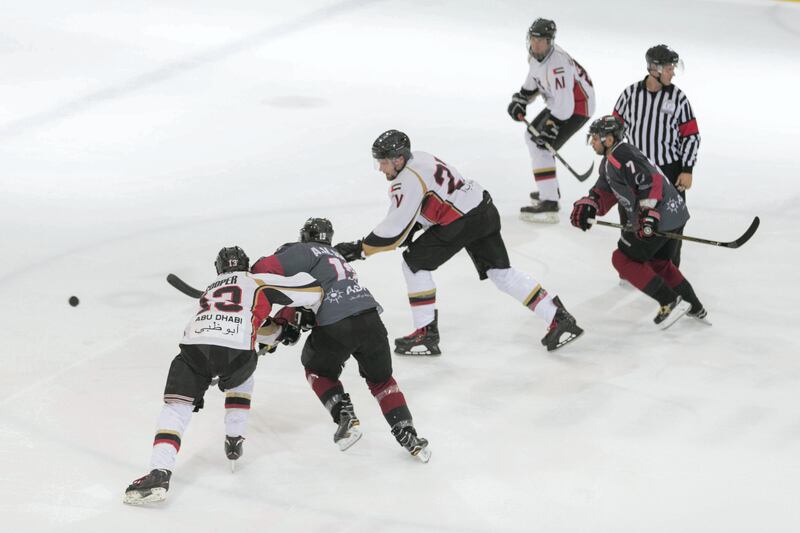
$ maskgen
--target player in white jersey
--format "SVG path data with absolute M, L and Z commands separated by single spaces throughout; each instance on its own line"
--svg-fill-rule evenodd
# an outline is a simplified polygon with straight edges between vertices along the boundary
M 490 195 L 476 182 L 463 178 L 456 169 L 433 155 L 419 151 L 411 152 L 409 136 L 397 130 L 389 130 L 380 135 L 373 144 L 372 151 L 381 171 L 389 182 L 389 211 L 385 219 L 366 237 L 358 241 L 338 244 L 334 247 L 349 261 L 405 246 L 402 266 L 416 330 L 408 336 L 395 339 L 395 353 L 409 355 L 440 355 L 437 310 L 436 309 L 436 287 L 431 273 L 463 248 L 467 250 L 481 279 L 490 278 L 497 287 L 530 308 L 550 326 L 541 343 L 553 350 L 575 339 L 583 332 L 555 295 L 550 294 L 532 277 L 511 267 L 506 249 L 500 233 L 500 217 Z M 415 231 L 425 229 L 420 236 L 412 241 Z
M 551 20 L 539 18 L 534 21 L 528 31 L 529 72 L 519 92 L 514 94 L 507 110 L 513 120 L 524 121 L 527 105 L 540 95 L 544 98 L 546 108 L 531 121 L 531 125 L 539 134 L 534 133 L 530 127 L 525 133 L 525 139 L 530 153 L 534 179 L 538 190 L 531 193 L 532 205 L 522 207 L 520 216 L 525 220 L 536 222 L 557 223 L 560 194 L 557 180 L 554 155 L 544 146 L 548 142 L 556 151 L 589 120 L 595 109 L 595 97 L 592 82 L 587 72 L 566 52 L 554 43 L 557 25 Z
M 318 282 L 305 273 L 287 277 L 271 274 L 248 274 L 249 259 L 240 247 L 230 247 L 220 251 L 215 263 L 218 276 L 208 287 L 198 302 L 199 308 L 186 326 L 179 353 L 170 366 L 164 393 L 164 404 L 157 420 L 157 429 L 151 453 L 150 473 L 134 481 L 127 489 L 123 501 L 130 504 L 140 504 L 163 500 L 166 496 L 181 440 L 192 414 L 203 407 L 203 396 L 215 377 L 219 377 L 219 388 L 225 393 L 225 450 L 232 467 L 241 455 L 246 425 L 254 383 L 253 377 L 258 355 L 255 349 L 257 334 L 260 342 L 293 344 L 299 338 L 299 329 L 288 324 L 278 325 L 269 321 L 268 317 L 274 303 L 292 306 L 305 306 L 313 309 L 320 304 L 322 290 Z

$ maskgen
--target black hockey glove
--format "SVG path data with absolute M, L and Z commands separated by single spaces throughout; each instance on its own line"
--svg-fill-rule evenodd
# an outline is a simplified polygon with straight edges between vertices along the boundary
M 520 121 L 524 120 L 528 103 L 528 99 L 521 92 L 513 93 L 511 102 L 508 106 L 507 110 L 512 119 L 516 121 Z
M 650 208 L 644 208 L 640 213 L 639 219 L 640 221 L 640 227 L 636 235 L 641 239 L 650 238 L 656 233 L 660 219 L 660 214 L 656 209 Z
M 296 308 L 295 319 L 294 321 L 300 329 L 302 331 L 308 331 L 312 329 L 316 324 L 316 318 L 315 313 L 311 310 L 306 308 L 300 307 Z
M 347 262 L 351 262 L 355 260 L 365 259 L 362 243 L 362 239 L 357 241 L 349 242 L 341 242 L 334 246 L 334 247 L 343 257 Z
M 538 135 L 533 131 L 534 129 L 533 125 L 529 126 L 528 130 L 534 143 L 543 148 L 546 143 L 552 144 L 556 139 L 558 135 L 560 127 L 560 121 L 550 116 L 544 123 L 539 131 Z
M 276 342 L 280 342 L 285 345 L 289 346 L 293 345 L 297 343 L 300 337 L 301 331 L 297 325 L 289 323 L 285 323 L 287 324 L 282 325 L 282 329 L 281 333 L 277 336 Z
M 598 209 L 598 205 L 592 196 L 587 196 L 580 199 L 573 204 L 573 208 L 570 219 L 572 225 L 584 231 L 586 231 L 591 228 L 591 224 L 588 219 L 595 219 Z

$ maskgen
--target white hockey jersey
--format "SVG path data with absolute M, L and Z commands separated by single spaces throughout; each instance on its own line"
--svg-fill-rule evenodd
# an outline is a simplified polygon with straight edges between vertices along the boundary
M 304 306 L 316 311 L 322 298 L 323 292 L 318 282 L 310 275 L 303 273 L 288 277 L 272 274 L 253 274 L 246 272 L 222 273 L 211 283 L 198 301 L 199 309 L 186 326 L 181 344 L 202 344 L 222 346 L 244 350 L 253 350 L 258 329 L 269 315 L 274 304 L 293 306 Z
M 426 228 L 436 225 L 446 225 L 461 217 L 466 213 L 480 204 L 483 199 L 484 189 L 476 182 L 464 179 L 456 169 L 430 154 L 415 150 L 403 169 L 394 179 L 390 180 L 389 195 L 390 204 L 387 216 L 363 241 L 363 248 L 366 256 L 396 248 L 403 242 L 416 223 Z
M 593 115 L 596 101 L 591 80 L 587 72 L 567 53 L 557 45 L 553 44 L 550 51 L 541 63 L 531 56 L 529 58 L 529 71 L 522 88 L 528 91 L 539 91 L 544 98 L 547 107 L 555 118 L 564 121 L 575 115 L 589 117 Z

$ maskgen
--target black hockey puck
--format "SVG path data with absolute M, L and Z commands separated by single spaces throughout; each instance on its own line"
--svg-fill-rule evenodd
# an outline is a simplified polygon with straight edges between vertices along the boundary
M 74 296 L 71 296 L 68 301 L 69 304 L 74 307 L 79 305 L 79 301 L 78 297 Z

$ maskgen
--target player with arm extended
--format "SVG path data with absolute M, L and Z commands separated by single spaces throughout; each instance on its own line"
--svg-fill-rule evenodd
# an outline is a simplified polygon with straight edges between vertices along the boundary
M 262 258 L 253 265 L 252 272 L 284 275 L 309 274 L 324 289 L 323 297 L 316 314 L 316 322 L 303 347 L 301 359 L 308 382 L 337 425 L 333 440 L 343 452 L 361 438 L 360 423 L 354 412 L 354 407 L 339 378 L 345 363 L 351 355 L 357 361 L 359 371 L 379 405 L 394 437 L 407 451 L 426 463 L 431 455 L 427 440 L 418 436 L 412 417 L 404 396 L 393 376 L 392 361 L 386 330 L 379 316 L 380 307 L 368 289 L 360 284 L 355 270 L 331 245 L 333 227 L 329 220 L 322 218 L 309 218 L 302 227 L 299 242 L 283 245 L 274 255 Z
M 411 150 L 410 140 L 406 134 L 396 130 L 387 130 L 374 141 L 372 152 L 380 170 L 389 182 L 389 212 L 370 234 L 361 240 L 336 244 L 336 248 L 349 261 L 407 245 L 402 260 L 402 268 L 407 285 L 409 301 L 416 330 L 409 335 L 395 339 L 395 353 L 409 355 L 440 355 L 436 290 L 432 272 L 464 248 L 469 254 L 481 280 L 489 277 L 498 289 L 508 294 L 542 318 L 549 327 L 541 343 L 553 351 L 584 333 L 556 295 L 549 293 L 531 276 L 512 267 L 500 231 L 500 217 L 490 195 L 477 182 L 464 179 L 455 168 L 429 153 Z M 424 229 L 423 233 L 412 241 L 414 231 Z
M 613 114 L 627 126 L 626 134 L 629 141 L 657 166 L 676 188 L 682 198 L 686 199 L 685 191 L 692 186 L 694 169 L 700 144 L 700 136 L 696 118 L 690 102 L 684 92 L 672 83 L 676 70 L 682 70 L 683 63 L 677 52 L 663 43 L 648 49 L 645 55 L 648 74 L 644 79 L 631 85 L 624 90 L 616 102 Z M 676 266 L 680 266 L 681 241 L 677 241 L 672 259 Z M 621 222 L 625 224 L 624 213 L 620 210 Z
M 513 120 L 524 121 L 527 105 L 540 95 L 544 98 L 545 108 L 531 122 L 532 128 L 525 132 L 525 140 L 530 153 L 534 179 L 538 190 L 530 194 L 533 204 L 521 208 L 520 218 L 531 222 L 557 223 L 560 197 L 554 156 L 545 146 L 546 141 L 557 151 L 585 124 L 594 112 L 595 100 L 593 84 L 587 72 L 571 56 L 555 43 L 556 25 L 552 20 L 537 18 L 530 27 L 527 36 L 529 72 L 519 92 L 514 94 L 507 110 Z
M 625 125 L 613 115 L 607 115 L 593 122 L 590 127 L 590 141 L 596 153 L 603 156 L 599 169 L 600 176 L 588 195 L 575 202 L 571 216 L 571 224 L 584 231 L 589 230 L 596 216 L 606 214 L 617 202 L 625 211 L 629 226 L 623 230 L 618 245 L 612 256 L 612 264 L 622 278 L 658 302 L 660 306 L 654 322 L 664 330 L 685 314 L 705 322 L 707 314 L 689 282 L 671 260 L 676 240 L 658 235 L 658 231 L 675 232 L 684 226 L 689 217 L 685 202 L 671 183 L 636 147 L 624 141 Z
M 198 309 L 187 324 L 180 346 L 180 352 L 171 363 L 164 392 L 164 404 L 157 420 L 157 428 L 150 459 L 150 473 L 132 482 L 126 490 L 123 502 L 130 504 L 142 504 L 165 499 L 181 442 L 192 415 L 203 407 L 205 393 L 215 377 L 219 377 L 219 387 L 225 394 L 225 451 L 232 467 L 242 454 L 242 447 L 254 384 L 253 374 L 257 365 L 255 345 L 258 330 L 262 326 L 263 342 L 291 344 L 297 340 L 300 331 L 287 325 L 274 325 L 267 320 L 274 304 L 312 307 L 318 304 L 323 290 L 311 276 L 302 273 L 290 278 L 276 275 L 253 275 L 248 273 L 249 259 L 240 247 L 228 247 L 220 251 L 215 262 L 217 276 L 198 301 Z

